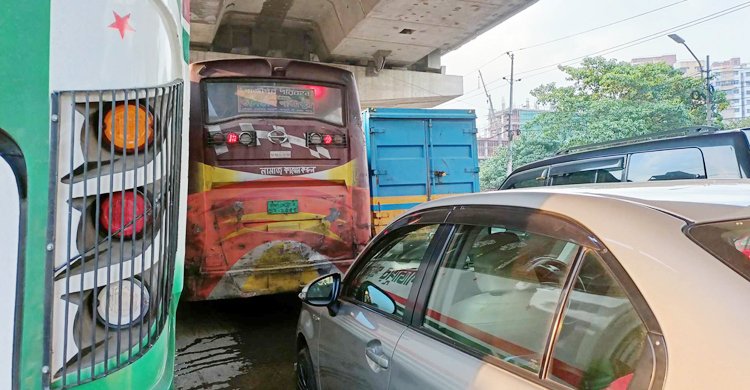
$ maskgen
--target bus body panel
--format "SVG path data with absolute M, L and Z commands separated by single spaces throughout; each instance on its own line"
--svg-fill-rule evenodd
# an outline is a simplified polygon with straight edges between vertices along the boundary
M 3 223 L 0 227 L 0 247 L 3 251 L 0 255 L 0 265 L 3 271 L 0 277 L 0 296 L 5 297 L 0 303 L 0 317 L 4 319 L 0 329 L 0 388 L 8 389 L 12 387 L 12 380 L 14 373 L 14 338 L 16 331 L 16 316 L 21 313 L 16 313 L 17 279 L 21 245 L 20 229 L 21 225 L 21 195 L 19 191 L 19 181 L 11 165 L 4 157 L 0 156 L 0 189 L 0 213 L 3 217 Z
M 81 182 L 66 182 L 66 175 L 78 175 L 87 158 L 82 150 L 84 123 L 94 119 L 81 117 L 87 104 L 97 105 L 96 98 L 106 94 L 116 100 L 128 95 L 134 96 L 148 89 L 166 91 L 169 83 L 175 86 L 187 80 L 187 49 L 189 41 L 189 2 L 180 0 L 156 0 L 133 2 L 84 0 L 71 3 L 56 0 L 48 3 L 17 2 L 0 16 L 0 31 L 5 38 L 0 44 L 4 52 L 0 68 L 8 76 L 0 97 L 0 129 L 19 145 L 28 165 L 21 180 L 28 186 L 24 198 L 27 222 L 9 223 L 7 229 L 21 228 L 15 247 L 21 247 L 17 292 L 22 296 L 17 305 L 12 298 L 5 301 L 15 306 L 18 324 L 10 342 L 2 332 L 3 347 L 14 348 L 15 362 L 5 364 L 6 353 L 2 351 L 3 367 L 14 370 L 13 375 L 3 375 L 2 380 L 13 378 L 13 384 L 0 383 L 0 388 L 68 388 L 80 385 L 84 388 L 168 388 L 172 386 L 174 353 L 174 316 L 182 284 L 182 265 L 187 185 L 187 142 L 183 143 L 182 161 L 177 147 L 173 152 L 175 185 L 169 192 L 174 194 L 174 228 L 170 234 L 168 251 L 173 263 L 164 275 L 164 296 L 172 296 L 169 305 L 159 309 L 164 322 L 163 328 L 153 330 L 152 344 L 139 345 L 132 349 L 134 355 L 107 362 L 108 369 L 101 373 L 102 362 L 96 359 L 97 369 L 79 365 L 77 378 L 62 385 L 59 362 L 70 357 L 80 341 L 66 328 L 79 321 L 74 315 L 60 316 L 60 301 L 72 302 L 71 311 L 81 306 L 72 290 L 60 293 L 60 278 L 53 279 L 54 269 L 68 261 L 65 245 L 79 245 L 76 215 L 70 223 L 59 215 L 81 206 L 68 196 L 80 197 Z M 184 98 L 185 106 L 173 105 L 169 126 L 178 133 L 181 126 L 187 130 L 186 108 L 189 99 Z M 11 217 L 12 191 L 7 191 L 3 203 L 6 216 Z M 88 289 L 93 282 L 90 273 L 80 278 Z M 67 339 L 68 356 L 61 353 L 61 339 Z M 139 172 L 131 185 L 147 182 Z M 16 277 L 10 265 L 5 264 L 7 277 Z M 2 307 L 8 327 L 15 323 Z M 15 283 L 3 280 L 3 289 L 15 287 Z M 2 234 L 4 240 L 15 239 L 12 234 Z M 91 192 L 96 179 L 87 180 Z M 165 173 L 167 164 L 155 169 Z M 169 91 L 184 93 L 177 86 Z M 177 181 L 177 173 L 185 179 Z M 2 245 L 9 250 L 13 245 Z
M 192 300 L 242 297 L 296 291 L 320 274 L 345 271 L 369 239 L 368 192 L 364 143 L 356 89 L 351 73 L 324 65 L 291 60 L 258 58 L 254 59 L 209 61 L 192 64 L 191 138 L 186 259 L 187 298 Z M 244 113 L 242 105 L 255 107 L 270 94 L 291 93 L 306 95 L 300 101 L 304 107 L 307 97 L 315 106 L 313 113 L 317 115 L 318 105 L 333 104 L 329 109 L 340 112 L 340 117 L 309 118 L 291 113 Z M 314 132 L 345 137 L 345 144 L 310 145 L 307 136 Z M 251 144 L 229 143 L 225 140 L 231 134 L 254 133 L 255 140 Z M 286 211 L 273 210 L 275 203 L 294 207 Z M 255 101 L 242 100 L 241 93 L 249 94 Z M 224 88 L 224 95 L 213 92 Z
M 45 244 L 33 245 L 29 243 L 44 243 L 47 220 L 48 200 L 48 186 L 49 144 L 47 135 L 49 126 L 49 66 L 50 10 L 47 2 L 6 2 L 0 16 L 0 47 L 0 74 L 5 75 L 0 93 L 0 129 L 18 146 L 26 164 L 25 180 L 27 217 L 25 226 L 15 225 L 21 229 L 20 238 L 25 241 L 18 270 L 19 286 L 35 286 L 36 288 L 20 288 L 16 291 L 20 296 L 16 320 L 19 331 L 13 336 L 16 347 L 13 388 L 36 389 L 44 386 L 41 371 L 45 357 L 45 324 L 42 319 L 46 315 L 45 300 L 48 292 L 38 283 L 45 274 Z M 0 150 L 5 159 L 6 150 Z

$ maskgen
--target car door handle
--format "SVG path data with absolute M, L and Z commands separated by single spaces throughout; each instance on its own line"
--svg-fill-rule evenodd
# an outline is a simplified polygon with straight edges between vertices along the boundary
M 366 356 L 373 361 L 379 366 L 384 369 L 386 369 L 389 367 L 389 363 L 388 359 L 383 352 L 381 345 L 375 345 L 373 346 L 368 346 L 366 349 Z

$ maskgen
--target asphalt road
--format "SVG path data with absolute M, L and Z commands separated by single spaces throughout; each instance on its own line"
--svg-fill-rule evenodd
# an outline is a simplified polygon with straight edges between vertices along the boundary
M 295 293 L 282 295 L 245 299 L 198 302 L 181 302 L 177 312 L 177 353 L 175 365 L 176 374 L 175 385 L 177 389 L 191 390 L 246 389 L 294 389 L 295 331 L 300 303 Z

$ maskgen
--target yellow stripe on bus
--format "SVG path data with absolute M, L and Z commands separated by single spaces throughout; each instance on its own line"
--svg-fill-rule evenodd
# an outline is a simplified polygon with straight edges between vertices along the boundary
M 356 158 L 342 165 L 313 173 L 301 175 L 288 175 L 283 176 L 265 175 L 217 167 L 198 162 L 192 162 L 191 170 L 197 177 L 195 180 L 197 188 L 191 189 L 194 192 L 203 192 L 226 185 L 242 182 L 248 182 L 263 179 L 282 177 L 302 177 L 321 180 L 343 182 L 347 186 L 353 186 L 356 174 L 355 170 Z
M 237 230 L 229 234 L 221 240 L 224 241 L 246 234 L 258 232 L 270 232 L 275 231 L 308 232 L 318 234 L 337 241 L 343 242 L 340 236 L 330 230 L 328 222 L 318 221 L 313 220 L 311 221 L 293 221 L 273 222 L 251 227 L 245 227 Z
M 259 213 L 254 213 L 244 214 L 241 216 L 239 222 L 236 216 L 226 218 L 220 221 L 221 224 L 244 222 L 250 223 L 263 222 L 277 222 L 282 221 L 313 220 L 320 221 L 327 217 L 326 215 L 304 212 L 300 212 L 292 214 L 269 214 L 265 212 L 261 212 Z

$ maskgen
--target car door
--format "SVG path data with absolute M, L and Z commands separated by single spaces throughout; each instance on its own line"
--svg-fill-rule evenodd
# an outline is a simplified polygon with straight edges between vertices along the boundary
M 406 328 L 406 318 L 410 315 L 416 290 L 412 291 L 424 273 L 425 261 L 438 245 L 444 230 L 437 220 L 430 222 L 430 218 L 418 219 L 414 223 L 392 226 L 375 241 L 363 254 L 343 281 L 341 294 L 335 312 L 321 315 L 318 345 L 318 367 L 321 389 L 387 389 L 390 374 L 390 361 L 396 344 Z
M 591 247 L 598 245 L 588 234 L 566 221 L 549 215 L 511 208 L 468 207 L 453 213 L 448 221 L 456 224 L 452 237 L 432 273 L 426 276 L 417 295 L 417 304 L 410 326 L 401 336 L 392 360 L 390 388 L 471 389 L 509 389 L 576 388 L 617 389 L 611 384 L 631 381 L 646 389 L 653 367 L 653 356 L 646 356 L 647 332 L 622 289 L 605 269 Z M 633 376 L 637 365 L 643 366 L 639 375 Z

